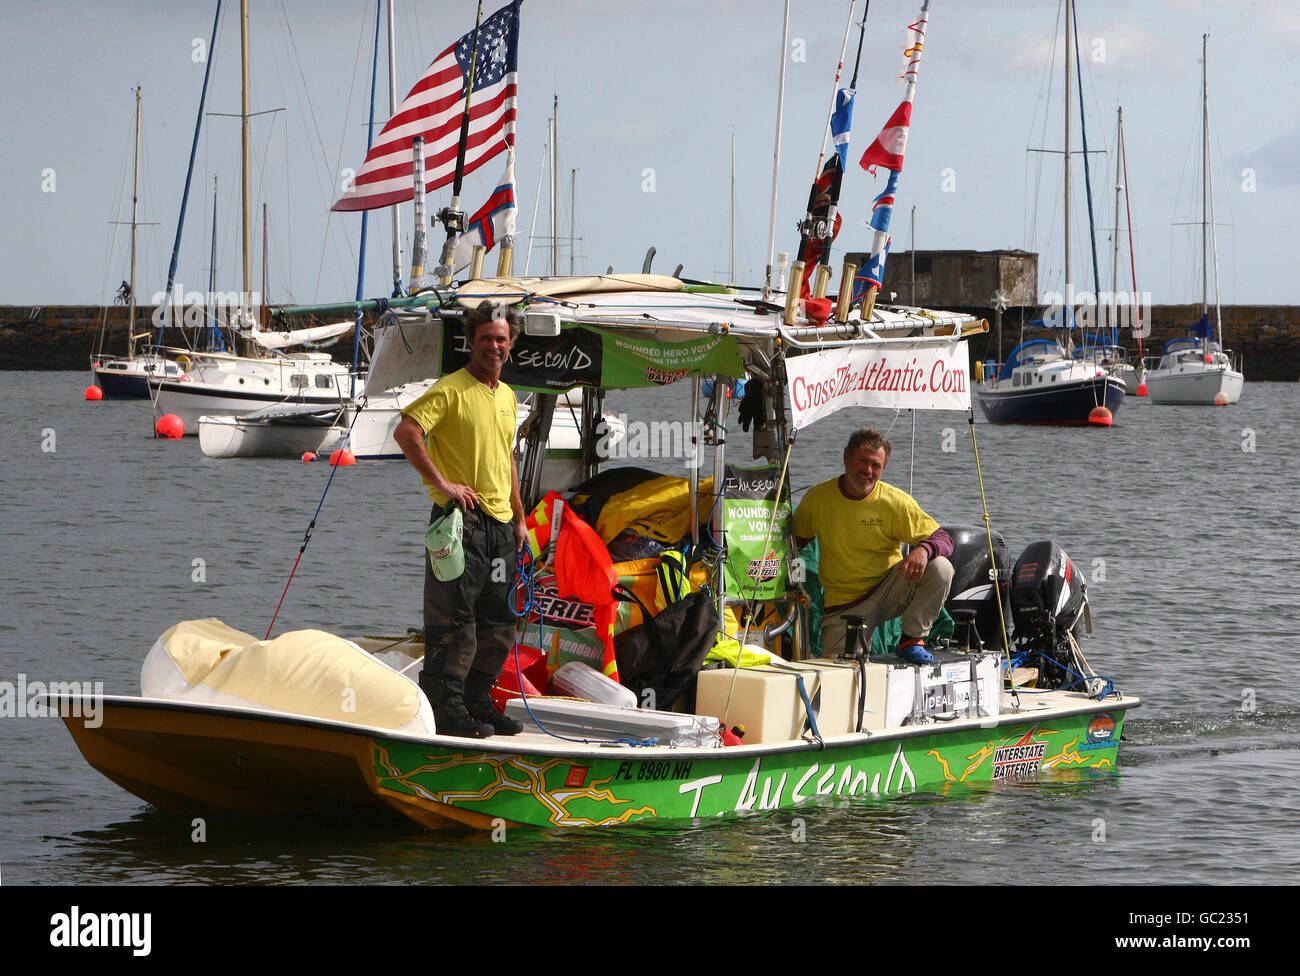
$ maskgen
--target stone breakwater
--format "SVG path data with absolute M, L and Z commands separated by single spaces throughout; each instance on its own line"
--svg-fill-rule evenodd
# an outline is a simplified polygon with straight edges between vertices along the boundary
M 0 370 L 87 370 L 98 344 L 102 327 L 104 331 L 103 351 L 108 357 L 125 355 L 127 341 L 128 308 L 116 306 L 106 309 L 96 306 L 0 306 Z M 352 334 L 347 333 L 332 345 L 322 348 L 340 362 L 350 362 L 352 353 Z M 141 306 L 136 309 L 135 331 L 137 335 L 147 332 L 151 338 L 155 331 L 152 324 L 153 306 Z M 294 320 L 294 328 L 323 324 L 323 320 L 303 318 Z M 169 345 L 183 346 L 189 344 L 173 334 L 167 341 Z M 347 316 L 339 315 L 328 321 L 339 321 Z M 194 330 L 181 329 L 189 337 Z M 366 318 L 367 327 L 374 324 Z
M 127 309 L 123 307 L 64 306 L 0 306 L 0 370 L 86 370 L 98 342 L 102 322 L 106 322 L 105 352 L 113 355 L 126 351 Z M 1247 380 L 1300 380 L 1300 306 L 1224 306 L 1224 345 L 1240 357 Z M 1184 335 L 1201 314 L 1198 305 L 1159 305 L 1151 307 L 1151 334 L 1143 339 L 1145 355 L 1157 358 L 1167 340 Z M 996 359 L 997 353 L 995 313 L 989 308 L 959 309 L 989 319 L 990 333 L 970 339 L 970 361 Z M 1021 310 L 1011 308 L 1003 313 L 1002 355 L 1007 356 L 1020 337 Z M 338 361 L 350 361 L 352 341 L 348 334 L 327 349 Z M 152 306 L 137 308 L 136 332 L 151 332 Z M 1130 329 L 1122 329 L 1119 342 L 1135 357 L 1138 345 Z M 320 321 L 295 321 L 295 327 L 307 327 Z M 1026 309 L 1024 319 L 1028 322 L 1038 311 Z M 1035 330 L 1027 338 L 1046 336 L 1046 332 Z

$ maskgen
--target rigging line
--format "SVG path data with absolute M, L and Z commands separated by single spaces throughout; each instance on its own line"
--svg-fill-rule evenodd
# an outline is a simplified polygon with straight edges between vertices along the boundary
M 1017 710 L 1020 704 L 1010 658 L 1010 640 L 1008 635 L 997 563 L 987 502 L 978 451 L 973 410 L 968 407 L 968 424 L 973 450 L 989 553 L 994 597 L 998 605 L 1000 625 L 1007 668 L 1008 679 L 1011 684 L 1011 691 Z
M 265 639 L 269 640 L 271 632 L 298 567 L 309 543 L 318 518 L 335 476 L 342 464 L 330 464 L 331 471 L 315 511 L 305 531 L 301 546 L 267 629 Z M 346 433 L 341 443 L 340 450 L 349 443 L 352 430 L 368 398 L 364 395 L 358 400 Z
M 361 13 L 362 21 L 357 33 L 358 41 L 352 74 L 348 89 L 348 98 L 343 126 L 341 128 L 339 146 L 334 169 L 336 173 L 341 171 L 342 155 L 349 125 L 352 100 L 355 90 L 355 86 L 367 19 L 366 12 L 362 4 Z M 331 217 L 326 218 L 326 230 L 323 236 L 321 253 L 313 295 L 314 301 L 319 299 L 321 280 L 329 238 L 329 228 L 332 222 Z

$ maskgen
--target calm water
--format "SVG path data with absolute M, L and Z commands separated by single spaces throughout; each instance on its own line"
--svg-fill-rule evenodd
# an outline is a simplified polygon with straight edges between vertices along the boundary
M 1071 780 L 879 801 L 860 799 L 721 821 L 583 832 L 513 831 L 507 841 L 381 826 L 210 820 L 205 843 L 192 843 L 190 821 L 161 814 L 91 770 L 58 719 L 1 720 L 0 871 L 10 884 L 597 882 L 627 883 L 942 882 L 1247 884 L 1293 883 L 1300 856 L 1300 714 L 1294 677 L 1300 614 L 1294 562 L 1300 525 L 1295 503 L 1300 450 L 1291 420 L 1300 414 L 1300 384 L 1251 383 L 1235 408 L 1178 408 L 1129 399 L 1111 430 L 976 428 L 991 519 L 1014 555 L 1037 538 L 1057 539 L 1089 578 L 1096 634 L 1084 647 L 1093 666 L 1146 701 L 1130 718 L 1118 770 Z M 0 587 L 0 680 L 103 680 L 106 692 L 137 694 L 139 665 L 156 636 L 179 620 L 213 615 L 251 633 L 265 631 L 331 470 L 326 465 L 274 460 L 216 461 L 203 457 L 195 440 L 155 441 L 147 403 L 83 403 L 84 373 L 6 373 L 0 404 Z M 372 463 L 338 471 L 275 630 L 317 627 L 348 635 L 419 625 L 424 498 L 415 475 L 401 463 Z M 874 412 L 828 419 L 799 435 L 793 481 L 797 491 L 834 474 L 847 433 L 862 421 L 889 429 L 896 446 L 885 479 L 913 492 L 940 521 L 980 523 L 980 496 L 965 416 L 949 413 L 919 415 L 913 442 L 911 415 Z M 610 408 L 660 419 L 679 414 L 672 389 L 612 397 Z M 732 447 L 749 452 L 735 423 Z

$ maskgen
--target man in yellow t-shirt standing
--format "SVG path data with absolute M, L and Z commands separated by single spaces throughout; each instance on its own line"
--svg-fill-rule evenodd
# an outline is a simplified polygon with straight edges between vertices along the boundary
M 846 616 L 863 616 L 865 641 L 878 624 L 901 614 L 903 635 L 898 655 L 915 664 L 932 660 L 924 642 L 947 597 L 954 570 L 947 557 L 953 553 L 953 539 L 906 493 L 880 480 L 893 445 L 876 430 L 863 427 L 852 434 L 843 455 L 844 473 L 809 490 L 794 512 L 796 543 L 801 547 L 816 537 L 819 543 L 819 573 L 825 596 L 822 629 L 823 653 L 828 657 L 845 652 Z M 905 558 L 900 552 L 903 542 L 913 547 Z
M 478 738 L 521 732 L 522 726 L 495 710 L 489 694 L 514 643 L 516 623 L 508 602 L 515 585 L 515 556 L 526 540 L 525 517 L 512 448 L 516 424 L 517 398 L 499 376 L 519 330 L 517 313 L 500 303 L 485 301 L 466 315 L 465 332 L 471 357 L 466 367 L 445 376 L 405 410 L 393 436 L 411 465 L 419 472 L 434 504 L 430 524 L 457 506 L 463 511 L 463 569 L 455 579 L 439 580 L 426 548 L 424 598 L 425 659 L 419 682 L 434 708 L 438 734 Z

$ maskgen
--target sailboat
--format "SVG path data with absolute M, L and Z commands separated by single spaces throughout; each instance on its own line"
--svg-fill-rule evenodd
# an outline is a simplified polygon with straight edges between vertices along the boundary
M 289 333 L 262 331 L 249 305 L 251 301 L 251 170 L 249 124 L 247 0 L 241 0 L 241 62 L 242 66 L 241 157 L 243 269 L 243 292 L 235 319 L 236 326 L 255 354 L 247 357 L 221 352 L 174 349 L 178 362 L 184 357 L 184 376 L 150 378 L 148 385 L 156 416 L 172 414 L 182 419 L 184 434 L 197 434 L 200 417 L 210 414 L 239 415 L 270 406 L 292 404 L 320 408 L 339 406 L 355 389 L 350 367 L 321 352 L 282 353 L 287 346 L 324 342 L 356 327 L 353 322 L 337 323 Z M 164 303 L 164 315 L 171 306 L 180 232 L 179 226 Z M 214 42 L 220 14 L 219 3 L 213 29 Z M 203 108 L 201 99 L 195 146 Z M 192 174 L 194 155 L 192 147 L 190 166 Z
M 125 291 L 128 303 L 127 351 L 125 358 L 104 359 L 101 348 L 92 358 L 92 371 L 95 381 L 106 397 L 114 399 L 141 399 L 149 396 L 147 380 L 152 375 L 180 378 L 182 369 L 176 364 L 155 353 L 135 351 L 138 337 L 135 331 L 136 298 L 135 275 L 139 193 L 139 161 L 141 106 L 141 90 L 138 86 L 135 90 L 135 111 L 130 258 L 130 269 Z
M 1117 127 L 1115 219 L 1112 241 L 1112 273 L 1111 324 L 1099 327 L 1095 334 L 1085 334 L 1083 344 L 1074 351 L 1075 358 L 1092 361 L 1116 374 L 1124 381 L 1128 395 L 1146 396 L 1145 383 L 1147 371 L 1142 360 L 1141 328 L 1135 329 L 1139 346 L 1138 361 L 1128 359 L 1127 351 L 1118 345 L 1118 316 L 1122 295 L 1119 279 L 1120 223 L 1121 200 L 1128 205 L 1128 192 L 1122 116 L 1122 107 L 1117 109 Z M 1129 224 L 1130 264 L 1132 272 L 1132 293 L 1131 306 L 1136 315 L 1140 315 L 1132 241 L 1131 218 Z
M 1126 396 L 1125 382 L 1094 357 L 1075 357 L 1071 335 L 1074 324 L 1073 297 L 1070 262 L 1071 62 L 1074 41 L 1073 2 L 1067 0 L 1065 7 L 1065 172 L 1064 239 L 1065 305 L 1054 309 L 1045 319 L 1032 323 L 1066 330 L 1065 347 L 1055 339 L 1034 339 L 1017 344 L 1003 364 L 987 364 L 974 389 L 987 422 L 998 424 L 1079 425 L 1091 424 L 1108 425 Z
M 1243 392 L 1244 376 L 1234 365 L 1230 352 L 1223 350 L 1221 311 L 1218 300 L 1217 249 L 1213 219 L 1213 189 L 1209 161 L 1207 58 L 1208 37 L 1207 33 L 1203 38 L 1202 83 L 1202 210 L 1201 214 L 1202 316 L 1189 331 L 1189 335 L 1166 343 L 1159 365 L 1147 377 L 1148 394 L 1152 402 L 1213 405 L 1226 405 L 1238 402 Z M 1212 327 L 1209 317 L 1209 249 L 1212 243 L 1214 251 L 1215 273 L 1215 323 Z

